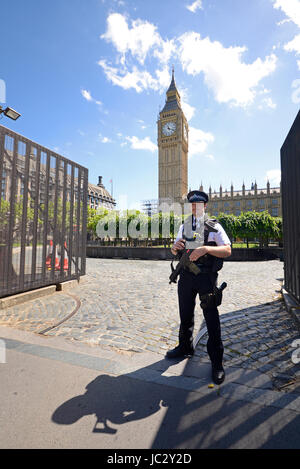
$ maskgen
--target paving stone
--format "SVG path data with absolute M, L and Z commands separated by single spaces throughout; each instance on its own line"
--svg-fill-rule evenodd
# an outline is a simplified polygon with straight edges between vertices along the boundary
M 67 339 L 80 341 L 108 349 L 115 349 L 136 351 L 147 350 L 164 355 L 166 350 L 174 347 L 178 342 L 179 318 L 177 294 L 177 287 L 168 283 L 170 268 L 169 262 L 161 261 L 142 261 L 114 259 L 87 259 L 87 274 L 71 292 L 81 300 L 80 310 L 66 322 L 46 334 L 61 336 Z M 228 285 L 223 295 L 223 302 L 219 309 L 221 322 L 229 316 L 231 320 L 221 324 L 225 352 L 223 357 L 227 364 L 237 363 L 244 371 L 257 369 L 266 373 L 273 379 L 272 372 L 279 372 L 294 376 L 298 370 L 291 362 L 292 343 L 299 335 L 281 300 L 276 299 L 280 288 L 279 278 L 283 278 L 283 264 L 276 260 L 265 262 L 235 262 L 226 261 L 222 270 L 219 274 L 219 285 L 225 280 Z M 54 324 L 68 315 L 77 306 L 74 299 L 68 292 L 60 292 L 50 297 L 46 297 L 0 311 L 0 324 L 36 332 L 42 330 L 45 325 Z M 194 357 L 201 363 L 209 363 L 206 349 L 207 334 L 205 334 L 196 348 Z M 197 298 L 195 313 L 195 334 L 206 326 Z M 236 314 L 242 316 L 235 319 Z

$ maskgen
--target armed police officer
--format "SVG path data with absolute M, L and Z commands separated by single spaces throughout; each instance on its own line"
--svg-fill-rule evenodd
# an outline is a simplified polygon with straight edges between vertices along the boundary
M 231 243 L 226 233 L 220 224 L 215 219 L 209 219 L 205 212 L 209 196 L 203 191 L 191 191 L 187 196 L 188 202 L 192 204 L 192 214 L 180 228 L 175 242 L 171 249 L 173 255 L 182 255 L 185 249 L 185 256 L 188 252 L 191 269 L 185 264 L 180 270 L 180 276 L 178 284 L 179 309 L 180 315 L 179 345 L 166 353 L 166 358 L 175 358 L 192 356 L 194 352 L 193 344 L 194 312 L 197 294 L 199 294 L 208 333 L 207 349 L 212 365 L 212 379 L 217 384 L 221 384 L 225 378 L 225 372 L 223 366 L 223 348 L 219 316 L 217 306 L 221 304 L 222 295 L 221 290 L 217 288 L 218 271 L 222 268 L 223 259 L 231 255 Z M 204 242 L 198 244 L 197 248 L 193 242 L 197 237 Z M 170 281 L 175 281 L 171 274 Z M 188 244 L 192 248 L 187 251 Z

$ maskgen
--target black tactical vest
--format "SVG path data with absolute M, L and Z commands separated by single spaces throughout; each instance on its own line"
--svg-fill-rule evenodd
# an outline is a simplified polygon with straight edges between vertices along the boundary
M 222 269 L 223 265 L 223 259 L 209 254 L 206 255 L 198 259 L 195 263 L 200 266 L 204 266 L 208 271 L 212 272 L 216 272 Z M 208 241 L 209 233 L 219 231 L 214 227 L 218 223 L 216 219 L 209 219 L 205 213 L 204 218 L 204 245 L 213 246 L 218 246 L 214 241 Z M 192 214 L 192 220 L 188 219 L 187 222 L 187 226 L 192 228 L 192 233 L 185 233 L 183 225 L 183 239 L 192 240 L 194 233 L 197 233 L 196 226 L 193 222 L 194 222 L 194 218 Z

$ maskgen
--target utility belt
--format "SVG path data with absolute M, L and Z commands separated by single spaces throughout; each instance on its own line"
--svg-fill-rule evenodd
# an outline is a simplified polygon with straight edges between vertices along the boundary
M 222 294 L 223 290 L 227 287 L 227 283 L 225 282 L 224 281 L 220 287 L 215 286 L 214 284 L 213 291 L 213 292 L 201 295 L 200 296 L 200 305 L 203 310 L 220 306 L 222 302 Z

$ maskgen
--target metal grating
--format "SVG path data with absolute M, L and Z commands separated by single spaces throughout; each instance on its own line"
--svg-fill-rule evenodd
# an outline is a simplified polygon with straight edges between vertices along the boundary
M 282 195 L 283 229 L 284 253 L 284 277 L 285 289 L 294 296 L 297 301 L 300 301 L 300 110 L 289 132 L 281 149 Z
M 87 209 L 88 173 L 87 169 L 20 135 L 0 125 L 0 289 L 0 297 L 78 278 L 85 274 L 86 262 L 86 231 Z

